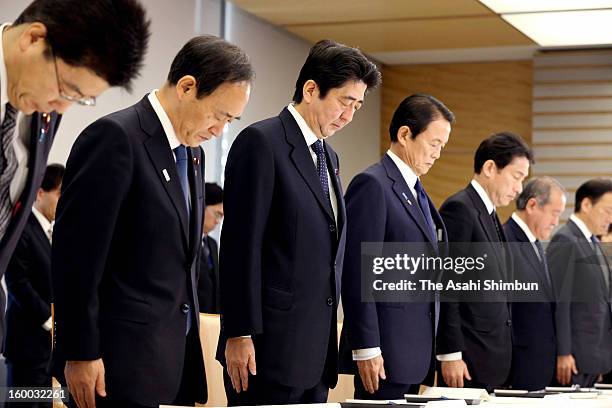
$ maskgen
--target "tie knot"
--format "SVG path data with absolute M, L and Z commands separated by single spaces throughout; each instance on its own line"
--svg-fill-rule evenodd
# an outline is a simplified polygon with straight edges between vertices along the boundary
M 319 139 L 311 145 L 311 147 L 316 154 L 319 155 L 324 153 L 323 142 Z
M 417 178 L 415 185 L 415 190 L 418 194 L 419 193 L 423 192 L 424 189 L 423 188 L 422 183 L 421 183 L 419 178 Z
M 180 145 L 173 150 L 174 151 L 177 162 L 180 161 L 186 161 L 187 159 L 187 154 L 186 149 L 184 145 Z

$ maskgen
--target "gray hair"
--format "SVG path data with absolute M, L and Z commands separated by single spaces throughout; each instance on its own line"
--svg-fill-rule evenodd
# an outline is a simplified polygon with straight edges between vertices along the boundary
M 542 176 L 538 177 L 535 177 L 529 180 L 524 187 L 522 192 L 518 197 L 516 201 L 517 210 L 523 210 L 526 208 L 528 201 L 533 197 L 536 201 L 539 207 L 546 205 L 549 201 L 551 192 L 553 188 L 557 188 L 565 194 L 566 190 L 557 179 L 547 176 Z

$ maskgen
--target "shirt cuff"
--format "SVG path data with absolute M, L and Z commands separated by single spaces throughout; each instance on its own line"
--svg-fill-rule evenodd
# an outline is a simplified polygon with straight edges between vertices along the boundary
M 352 353 L 352 357 L 354 361 L 359 361 L 368 360 L 376 357 L 381 355 L 382 353 L 380 347 L 373 347 L 375 348 L 370 348 L 353 350 Z
M 52 325 L 52 319 L 50 316 L 49 319 L 42 324 L 43 329 L 47 331 L 51 331 Z
M 460 351 L 458 352 L 451 353 L 445 354 L 440 354 L 436 356 L 437 360 L 442 362 L 447 361 L 455 361 L 462 360 L 462 352 Z

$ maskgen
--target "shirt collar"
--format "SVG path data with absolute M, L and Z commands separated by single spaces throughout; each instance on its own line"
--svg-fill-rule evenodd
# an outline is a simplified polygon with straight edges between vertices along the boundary
M 294 118 L 298 125 L 302 133 L 306 143 L 310 147 L 314 143 L 319 140 L 319 139 L 308 125 L 304 119 L 301 115 L 295 108 L 292 104 L 288 104 L 287 108 Z
M 148 98 L 155 112 L 158 117 L 164 131 L 168 140 L 171 150 L 173 150 L 181 145 L 181 144 L 176 135 L 175 131 L 171 122 L 167 114 L 163 108 L 156 95 L 158 89 L 154 89 L 148 94 Z
M 533 243 L 537 241 L 537 239 L 531 231 L 527 224 L 520 217 L 516 212 L 513 212 L 511 217 L 517 224 L 525 234 L 530 242 Z
M 32 212 L 38 221 L 46 236 L 50 239 L 51 239 L 51 231 L 52 225 L 50 221 L 39 211 L 34 207 L 32 207 Z
M 0 26 L 0 102 L 1 106 L 0 115 L 1 115 L 0 119 L 4 118 L 5 104 L 9 102 L 8 95 L 8 82 L 6 66 L 4 55 L 3 45 L 2 38 L 4 34 L 4 29 L 12 24 L 9 23 L 5 23 Z
M 495 212 L 495 207 L 487 193 L 481 185 L 474 179 L 472 179 L 471 184 L 474 188 L 478 194 L 485 205 L 486 208 L 489 215 L 491 215 L 494 210 Z
M 401 174 L 410 189 L 414 190 L 418 177 L 410 167 L 394 153 L 390 150 L 387 150 L 386 154 L 388 155 L 398 168 Z
M 591 237 L 594 235 L 592 233 L 587 226 L 579 217 L 574 214 L 570 215 L 570 220 L 573 221 L 583 234 L 587 240 L 587 241 L 591 241 Z

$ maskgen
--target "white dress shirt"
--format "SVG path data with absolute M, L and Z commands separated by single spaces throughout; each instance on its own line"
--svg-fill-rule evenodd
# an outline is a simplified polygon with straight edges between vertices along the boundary
M 537 257 L 541 262 L 542 260 L 540 254 L 535 244 L 537 239 L 528 226 L 520 217 L 516 212 L 513 212 L 511 217 L 517 224 L 527 237 L 532 246 Z
M 583 234 L 586 240 L 590 243 L 591 243 L 591 239 L 593 235 L 593 234 L 587 226 L 579 217 L 574 214 L 570 215 L 570 220 L 574 222 Z
M 418 177 L 410 167 L 398 156 L 390 150 L 387 150 L 386 154 L 390 157 L 400 172 L 412 195 L 417 199 L 415 187 Z M 380 347 L 372 347 L 374 348 L 358 349 L 352 351 L 352 357 L 354 361 L 368 360 L 376 357 L 382 354 Z
M 51 244 L 52 236 L 52 223 L 39 211 L 36 208 L 32 207 L 32 212 L 35 217 L 38 221 L 45 234 Z M 47 331 L 50 331 L 52 327 L 52 317 L 51 316 L 43 323 L 42 327 Z
M 302 133 L 314 163 L 316 170 L 317 166 L 317 156 L 311 146 L 314 143 L 319 139 L 308 125 L 301 115 L 295 108 L 292 103 L 287 106 L 287 107 L 297 123 Z M 335 220 L 337 225 L 337 202 L 336 193 L 331 182 L 331 177 L 327 168 L 327 174 L 329 190 L 330 200 Z
M 175 130 L 167 114 L 163 108 L 156 95 L 159 89 L 154 89 L 147 96 L 161 124 L 168 141 L 171 150 L 176 163 L 176 157 L 174 153 L 174 149 L 180 146 L 181 142 L 177 138 Z
M 472 179 L 471 184 L 474 188 L 484 204 L 489 215 L 491 215 L 495 211 L 495 207 L 493 203 L 483 187 L 474 179 Z M 462 351 L 445 354 L 438 354 L 436 357 L 438 361 L 456 361 L 462 359 L 462 352 Z

